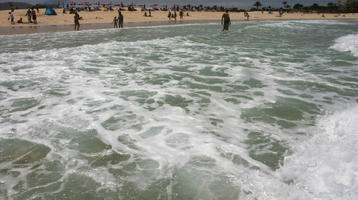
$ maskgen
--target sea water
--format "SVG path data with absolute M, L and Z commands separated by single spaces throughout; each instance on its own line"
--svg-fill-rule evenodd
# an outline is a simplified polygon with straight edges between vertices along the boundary
M 19 200 L 41 200 L 65 199 L 88 200 L 167 199 L 171 200 L 210 199 L 232 200 L 236 199 L 281 200 L 357 200 L 358 194 L 358 20 L 306 20 L 302 21 L 268 21 L 234 22 L 228 32 L 221 32 L 221 25 L 216 23 L 188 25 L 99 30 L 74 32 L 0 36 L 0 199 Z

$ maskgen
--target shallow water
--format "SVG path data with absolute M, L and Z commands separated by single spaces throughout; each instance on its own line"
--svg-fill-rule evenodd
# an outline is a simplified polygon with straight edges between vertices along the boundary
M 171 199 L 175 200 L 204 199 L 331 199 L 358 200 L 358 135 L 358 21 L 309 20 L 305 21 L 258 21 L 233 23 L 229 32 L 222 33 L 218 24 L 208 24 L 100 30 L 29 35 L 0 36 L 0 199 L 22 200 L 35 199 Z

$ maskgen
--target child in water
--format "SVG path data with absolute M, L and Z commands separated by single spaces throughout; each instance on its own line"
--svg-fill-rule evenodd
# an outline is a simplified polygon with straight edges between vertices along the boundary
M 113 20 L 114 28 L 118 28 L 118 21 L 116 15 Z

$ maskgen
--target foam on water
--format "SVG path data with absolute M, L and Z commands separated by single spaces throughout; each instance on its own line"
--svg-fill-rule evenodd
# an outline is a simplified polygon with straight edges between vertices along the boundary
M 336 39 L 334 44 L 329 48 L 331 48 L 338 51 L 345 52 L 349 52 L 355 56 L 358 57 L 358 34 L 351 34 L 344 36 Z
M 358 127 L 358 106 L 352 105 L 320 119 L 318 126 L 320 128 L 313 132 L 311 139 L 295 146 L 293 155 L 286 157 L 284 167 L 279 170 L 287 181 L 292 181 L 290 184 L 294 185 L 304 191 L 310 199 L 355 199 L 358 194 L 358 166 L 357 168 L 358 159 L 357 155 L 358 151 L 357 143 L 358 139 L 357 131 Z
M 305 33 L 280 32 L 262 22 L 235 23 L 231 32 L 222 35 L 213 24 L 184 26 L 193 30 L 175 27 L 115 30 L 101 30 L 72 33 L 55 33 L 54 43 L 70 37 L 59 48 L 49 47 L 37 40 L 39 46 L 44 45 L 44 51 L 30 45 L 32 39 L 26 40 L 29 49 L 8 45 L 9 52 L 0 54 L 0 99 L 0 139 L 14 138 L 31 141 L 30 145 L 38 145 L 47 154 L 46 146 L 52 150 L 40 161 L 34 159 L 33 163 L 17 166 L 11 161 L 0 163 L 0 176 L 5 178 L 5 183 L 0 183 L 0 197 L 4 194 L 11 199 L 45 198 L 54 199 L 60 195 L 80 199 L 85 197 L 71 193 L 71 187 L 78 186 L 77 191 L 89 192 L 94 199 L 105 199 L 104 194 L 110 199 L 143 199 L 143 194 L 146 198 L 159 199 L 347 199 L 356 196 L 356 149 L 353 145 L 357 141 L 354 132 L 357 122 L 356 90 L 357 82 L 353 60 L 336 63 L 329 46 L 316 46 L 315 39 L 322 35 L 314 35 L 310 46 L 302 47 L 295 34 Z M 353 107 L 330 115 L 327 111 L 348 103 Z M 33 37 L 51 40 L 51 33 L 33 36 L 8 36 L 22 38 Z M 135 33 L 139 30 L 157 32 L 152 37 Z M 84 36 L 92 38 L 88 44 L 76 40 Z M 281 38 L 271 38 L 273 33 L 282 34 Z M 290 48 L 295 41 L 298 48 Z M 267 45 L 260 39 L 272 42 Z M 340 191 L 347 191 L 340 198 Z M 48 178 L 43 178 L 40 174 L 46 174 Z M 338 161 L 338 168 L 333 166 Z

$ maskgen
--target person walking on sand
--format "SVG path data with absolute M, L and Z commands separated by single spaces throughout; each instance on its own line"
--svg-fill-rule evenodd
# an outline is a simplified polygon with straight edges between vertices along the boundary
M 124 18 L 121 12 L 120 11 L 118 18 L 118 28 L 123 28 L 123 24 Z
M 171 17 L 172 15 L 170 9 L 168 12 L 168 17 L 170 23 L 171 21 Z
M 9 19 L 12 25 L 15 24 L 14 19 L 14 17 L 13 12 L 9 12 L 9 14 L 8 21 Z
M 229 25 L 231 24 L 230 17 L 228 12 L 230 11 L 226 10 L 224 14 L 222 16 L 221 23 L 223 26 L 222 32 L 223 31 L 228 31 L 229 29 Z
M 173 20 L 174 18 L 175 24 L 176 22 L 177 14 L 175 10 L 173 14 L 172 15 Z
M 76 10 L 74 17 L 75 31 L 77 31 L 75 30 L 79 31 L 80 25 L 79 21 L 80 17 L 78 13 L 77 12 Z
M 32 13 L 30 9 L 28 9 L 26 13 L 28 19 L 28 23 L 32 23 L 31 19 L 32 17 Z
M 36 24 L 37 24 L 37 20 L 36 11 L 34 10 L 32 10 L 32 15 L 33 23 Z
M 114 28 L 118 28 L 118 22 L 117 17 L 114 17 L 113 21 L 114 27 Z
M 180 18 L 182 21 L 184 14 L 182 10 L 181 10 L 179 13 Z

